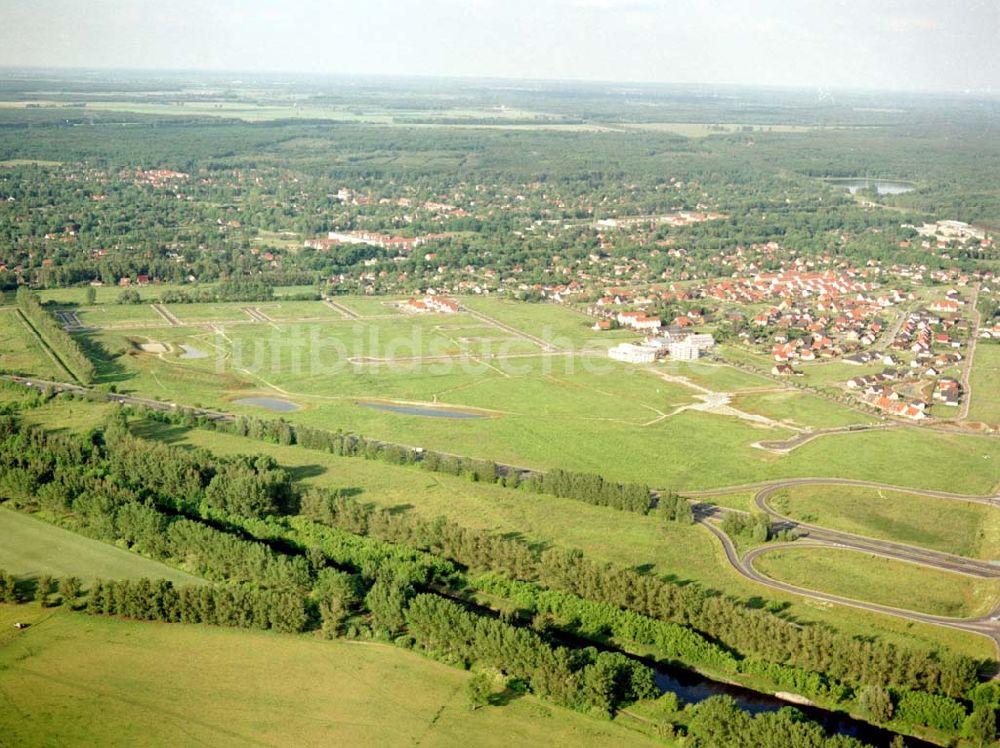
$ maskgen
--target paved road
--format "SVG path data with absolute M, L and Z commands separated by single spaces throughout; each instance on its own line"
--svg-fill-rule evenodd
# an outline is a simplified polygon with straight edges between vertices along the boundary
M 727 511 L 736 511 L 700 503 L 694 505 L 696 521 L 718 538 L 722 544 L 727 560 L 734 569 L 747 579 L 774 589 L 818 600 L 895 616 L 914 621 L 949 627 L 990 637 L 1000 649 L 1000 602 L 989 614 L 976 618 L 959 619 L 931 615 L 825 593 L 774 580 L 756 571 L 752 562 L 758 555 L 783 547 L 845 548 L 918 564 L 946 571 L 984 578 L 1000 578 L 1000 567 L 986 562 L 908 545 L 832 530 L 798 522 L 777 512 L 769 506 L 766 500 L 779 490 L 802 485 L 839 485 L 903 491 L 946 500 L 973 502 L 1000 508 L 1000 496 L 972 496 L 948 492 L 908 488 L 855 480 L 804 478 L 766 483 L 751 484 L 707 491 L 686 493 L 687 497 L 708 497 L 745 490 L 755 490 L 755 505 L 772 518 L 778 529 L 788 528 L 797 530 L 805 536 L 804 540 L 791 544 L 771 544 L 755 548 L 741 557 L 730 539 L 716 523 Z
M 850 548 L 887 557 L 949 571 L 985 578 L 1000 578 L 1000 566 L 985 561 L 972 559 L 948 553 L 826 528 L 798 521 L 781 514 L 770 506 L 768 499 L 778 492 L 791 486 L 803 484 L 786 482 L 774 484 L 757 492 L 754 498 L 755 504 L 760 511 L 767 514 L 780 526 L 794 529 L 802 536 L 831 545 Z M 971 502 L 1000 507 L 1000 497 L 972 497 L 942 492 L 919 490 L 907 490 L 911 493 L 948 500 Z M 813 481 L 812 485 L 846 485 L 840 481 L 830 481 L 826 483 Z M 875 484 L 866 484 L 870 489 Z
M 893 428 L 899 428 L 902 424 L 894 422 L 889 423 L 867 424 L 856 424 L 848 426 L 826 428 L 800 432 L 787 440 L 769 440 L 757 442 L 755 446 L 772 451 L 788 452 L 816 438 L 832 434 L 849 433 L 871 430 L 881 430 Z
M 755 557 L 768 551 L 785 547 L 827 547 L 823 545 L 804 543 L 774 544 L 754 549 L 741 557 L 731 540 L 717 525 L 706 519 L 698 521 L 720 540 L 729 563 L 739 573 L 747 579 L 770 588 L 816 600 L 894 616 L 922 623 L 946 627 L 990 637 L 1000 648 L 1000 622 L 994 620 L 998 611 L 979 618 L 959 619 L 931 615 L 843 597 L 801 587 L 774 580 L 757 572 L 752 563 Z
M 958 419 L 963 420 L 967 419 L 971 403 L 972 392 L 970 378 L 981 321 L 981 316 L 977 307 L 979 291 L 978 282 L 973 288 L 973 292 L 971 300 L 971 313 L 972 325 L 967 349 L 961 375 L 961 383 L 963 390 Z

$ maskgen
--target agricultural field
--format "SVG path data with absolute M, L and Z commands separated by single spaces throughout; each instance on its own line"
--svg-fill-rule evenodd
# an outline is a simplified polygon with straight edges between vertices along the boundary
M 993 609 L 1000 594 L 1000 580 L 979 578 L 947 572 L 856 551 L 832 548 L 787 547 L 762 554 L 752 562 L 758 571 L 774 579 L 809 589 L 902 609 L 942 616 L 962 618 L 986 615 Z
M 76 576 L 84 580 L 84 590 L 89 579 L 129 579 L 150 578 L 167 579 L 178 584 L 203 584 L 204 580 L 182 571 L 111 545 L 82 536 L 34 517 L 0 506 L 0 535 L 3 539 L 0 549 L 0 567 L 21 580 L 34 579 L 42 575 L 63 576 Z
M 780 513 L 802 522 L 842 531 L 924 547 L 973 558 L 1000 559 L 1000 519 L 996 510 L 987 505 L 927 497 L 909 493 L 862 487 L 842 486 L 804 486 L 789 487 L 770 497 L 769 504 Z
M 664 745 L 624 726 L 626 715 L 606 723 L 526 696 L 503 699 L 506 703 L 470 711 L 464 691 L 471 674 L 385 644 L 322 640 L 308 636 L 281 635 L 195 625 L 140 623 L 30 606 L 0 605 L 0 666 L 3 676 L 0 731 L 12 745 L 171 745 L 201 743 L 217 746 L 353 744 L 512 745 Z M 14 620 L 30 623 L 27 630 L 10 634 Z M 166 659 L 164 652 L 184 653 Z
M 968 418 L 992 424 L 1000 424 L 1000 344 L 980 342 L 976 347 L 970 381 L 972 392 Z

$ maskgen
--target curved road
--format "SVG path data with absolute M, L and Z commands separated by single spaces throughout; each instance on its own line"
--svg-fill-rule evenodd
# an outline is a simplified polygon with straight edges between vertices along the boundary
M 1000 648 L 1000 623 L 996 619 L 996 610 L 990 615 L 977 618 L 960 619 L 931 615 L 830 594 L 778 581 L 759 573 L 752 565 L 753 558 L 762 553 L 782 547 L 803 547 L 797 543 L 775 544 L 754 549 L 741 558 L 730 537 L 717 526 L 706 519 L 697 520 L 720 540 L 728 561 L 739 574 L 752 581 L 770 588 L 820 601 L 898 617 L 922 623 L 942 626 L 990 637 Z M 828 547 L 823 544 L 807 544 L 816 547 Z
M 908 488 L 870 482 L 843 479 L 802 478 L 686 493 L 690 499 L 732 493 L 742 490 L 756 490 L 754 501 L 756 506 L 773 520 L 779 528 L 795 529 L 805 536 L 806 541 L 793 544 L 772 544 L 754 548 L 741 557 L 729 536 L 714 521 L 732 510 L 695 502 L 695 519 L 720 540 L 727 560 L 738 573 L 756 583 L 785 592 L 817 600 L 895 616 L 914 621 L 948 627 L 990 637 L 1000 649 L 1000 601 L 989 614 L 976 618 L 959 619 L 927 614 L 830 594 L 782 582 L 763 575 L 753 567 L 753 560 L 759 555 L 781 547 L 824 547 L 845 548 L 951 572 L 984 578 L 1000 578 L 1000 565 L 909 545 L 833 530 L 795 521 L 771 508 L 767 500 L 778 491 L 800 485 L 841 485 L 900 491 L 941 499 L 979 503 L 1000 508 L 1000 496 L 972 496 L 948 492 Z

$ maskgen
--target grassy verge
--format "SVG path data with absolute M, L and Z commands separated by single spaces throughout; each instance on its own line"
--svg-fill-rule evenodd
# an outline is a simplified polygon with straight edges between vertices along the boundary
M 848 550 L 803 547 L 775 550 L 755 558 L 754 565 L 757 570 L 775 579 L 809 589 L 908 610 L 950 617 L 971 617 L 985 614 L 992 608 L 1000 594 L 1000 581 L 975 578 L 936 570 L 869 554 Z
M 69 375 L 54 360 L 43 347 L 40 341 L 27 325 L 14 306 L 0 307 L 0 370 L 18 373 L 35 373 L 41 376 L 54 377 L 65 377 Z
M 781 513 L 800 521 L 833 529 L 930 548 L 969 557 L 987 559 L 1000 558 L 1000 512 L 985 505 L 933 498 L 901 492 L 850 486 L 797 486 L 782 491 L 768 499 L 771 506 Z

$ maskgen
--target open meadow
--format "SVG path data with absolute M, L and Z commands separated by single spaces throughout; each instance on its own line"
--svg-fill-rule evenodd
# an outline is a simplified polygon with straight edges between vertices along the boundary
M 257 304 L 168 304 L 163 308 L 181 324 L 146 326 L 153 309 L 144 305 L 137 324 L 122 330 L 117 319 L 104 328 L 76 334 L 96 359 L 100 382 L 126 393 L 256 415 L 268 415 L 264 407 L 238 402 L 250 398 L 276 398 L 293 403 L 294 410 L 281 414 L 291 421 L 528 467 L 560 467 L 600 473 L 619 480 L 639 480 L 659 487 L 692 490 L 788 477 L 841 477 L 873 480 L 904 486 L 988 494 L 1000 481 L 1000 447 L 995 440 L 910 429 L 825 435 L 782 456 L 753 446 L 758 442 L 787 439 L 801 429 L 871 423 L 871 416 L 728 366 L 670 362 L 641 367 L 608 360 L 603 351 L 628 332 L 594 333 L 585 315 L 556 305 L 522 303 L 479 297 L 461 300 L 470 311 L 453 314 L 382 314 L 383 301 L 364 297 L 337 297 L 335 304 L 361 317 L 350 317 L 321 301 L 279 301 Z M 747 413 L 773 419 L 768 424 L 700 409 L 703 390 L 737 393 L 732 404 Z M 468 411 L 484 417 L 460 419 L 366 407 L 372 403 Z
M 40 376 L 58 379 L 67 376 L 65 370 L 52 358 L 38 338 L 31 330 L 20 314 L 12 307 L 0 307 L 0 370 L 18 373 L 34 373 Z
M 0 567 L 20 580 L 35 579 L 43 575 L 80 577 L 86 590 L 88 579 L 129 579 L 150 578 L 167 579 L 178 584 L 203 584 L 204 580 L 174 568 L 106 543 L 88 538 L 31 516 L 0 506 Z
M 576 745 L 663 745 L 623 726 L 627 715 L 608 723 L 547 704 L 531 696 L 509 698 L 505 704 L 470 711 L 464 691 L 471 674 L 388 645 L 255 632 L 198 625 L 145 623 L 88 616 L 63 610 L 0 604 L 0 729 L 6 745 L 130 745 L 169 746 L 199 744 L 216 746 L 349 745 Z M 30 623 L 29 629 L 11 634 L 14 620 Z

